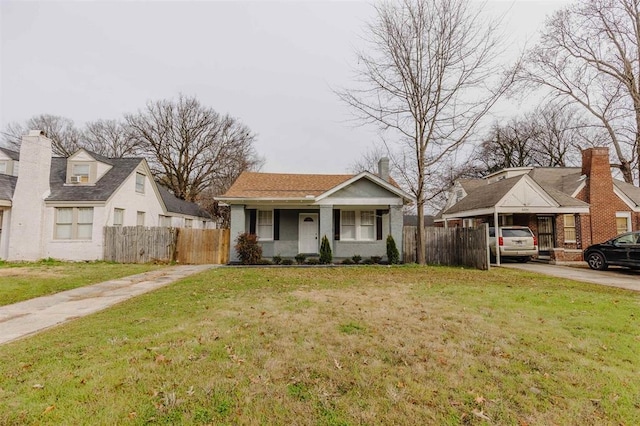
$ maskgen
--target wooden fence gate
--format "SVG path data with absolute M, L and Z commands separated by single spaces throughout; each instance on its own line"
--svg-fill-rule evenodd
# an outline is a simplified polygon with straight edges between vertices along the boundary
M 455 228 L 425 227 L 426 263 L 434 265 L 461 266 L 466 266 L 484 270 L 489 270 L 487 233 L 485 228 Z M 405 226 L 403 230 L 403 263 L 414 263 L 417 259 L 417 226 Z
M 230 233 L 229 229 L 194 229 L 155 227 L 143 227 L 139 226 L 125 227 L 104 227 L 104 260 L 122 263 L 143 263 L 156 261 L 165 262 L 175 261 L 182 264 L 227 264 L 229 255 Z

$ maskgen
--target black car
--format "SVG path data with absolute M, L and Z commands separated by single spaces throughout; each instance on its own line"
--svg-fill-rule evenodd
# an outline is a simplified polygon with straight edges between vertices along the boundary
M 620 235 L 603 243 L 591 245 L 584 252 L 584 258 L 587 262 L 590 268 L 597 270 L 603 270 L 607 269 L 609 265 L 614 265 L 628 267 L 636 269 L 640 268 L 640 231 L 636 231 Z

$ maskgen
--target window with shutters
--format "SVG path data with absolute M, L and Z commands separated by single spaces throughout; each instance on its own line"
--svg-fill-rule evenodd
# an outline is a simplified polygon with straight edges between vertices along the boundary
M 375 211 L 371 210 L 342 210 L 341 212 L 340 225 L 341 223 L 340 230 L 341 231 L 340 240 L 365 241 L 372 241 L 376 239 L 376 228 Z
M 273 240 L 273 210 L 257 210 L 257 225 L 256 229 L 259 240 Z

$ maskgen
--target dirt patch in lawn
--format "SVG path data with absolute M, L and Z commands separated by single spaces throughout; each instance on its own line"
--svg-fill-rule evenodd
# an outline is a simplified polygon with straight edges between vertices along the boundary
M 22 277 L 45 278 L 58 278 L 64 275 L 61 268 L 51 269 L 53 268 L 47 268 L 47 270 L 43 270 L 39 268 L 21 267 L 23 268 L 0 268 L 0 277 Z

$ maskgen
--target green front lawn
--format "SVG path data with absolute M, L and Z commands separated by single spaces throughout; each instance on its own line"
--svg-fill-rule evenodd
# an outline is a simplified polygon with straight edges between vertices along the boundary
M 332 425 L 387 424 L 631 425 L 637 422 L 640 411 L 640 294 L 497 268 L 486 272 L 456 268 L 370 266 L 344 268 L 214 269 L 28 339 L 0 346 L 0 420 L 0 424 L 134 424 L 309 424 Z
M 6 305 L 29 299 L 79 287 L 158 269 L 162 267 L 161 265 L 143 264 L 120 264 L 100 262 L 63 262 L 57 261 L 25 262 L 0 262 L 0 306 Z

